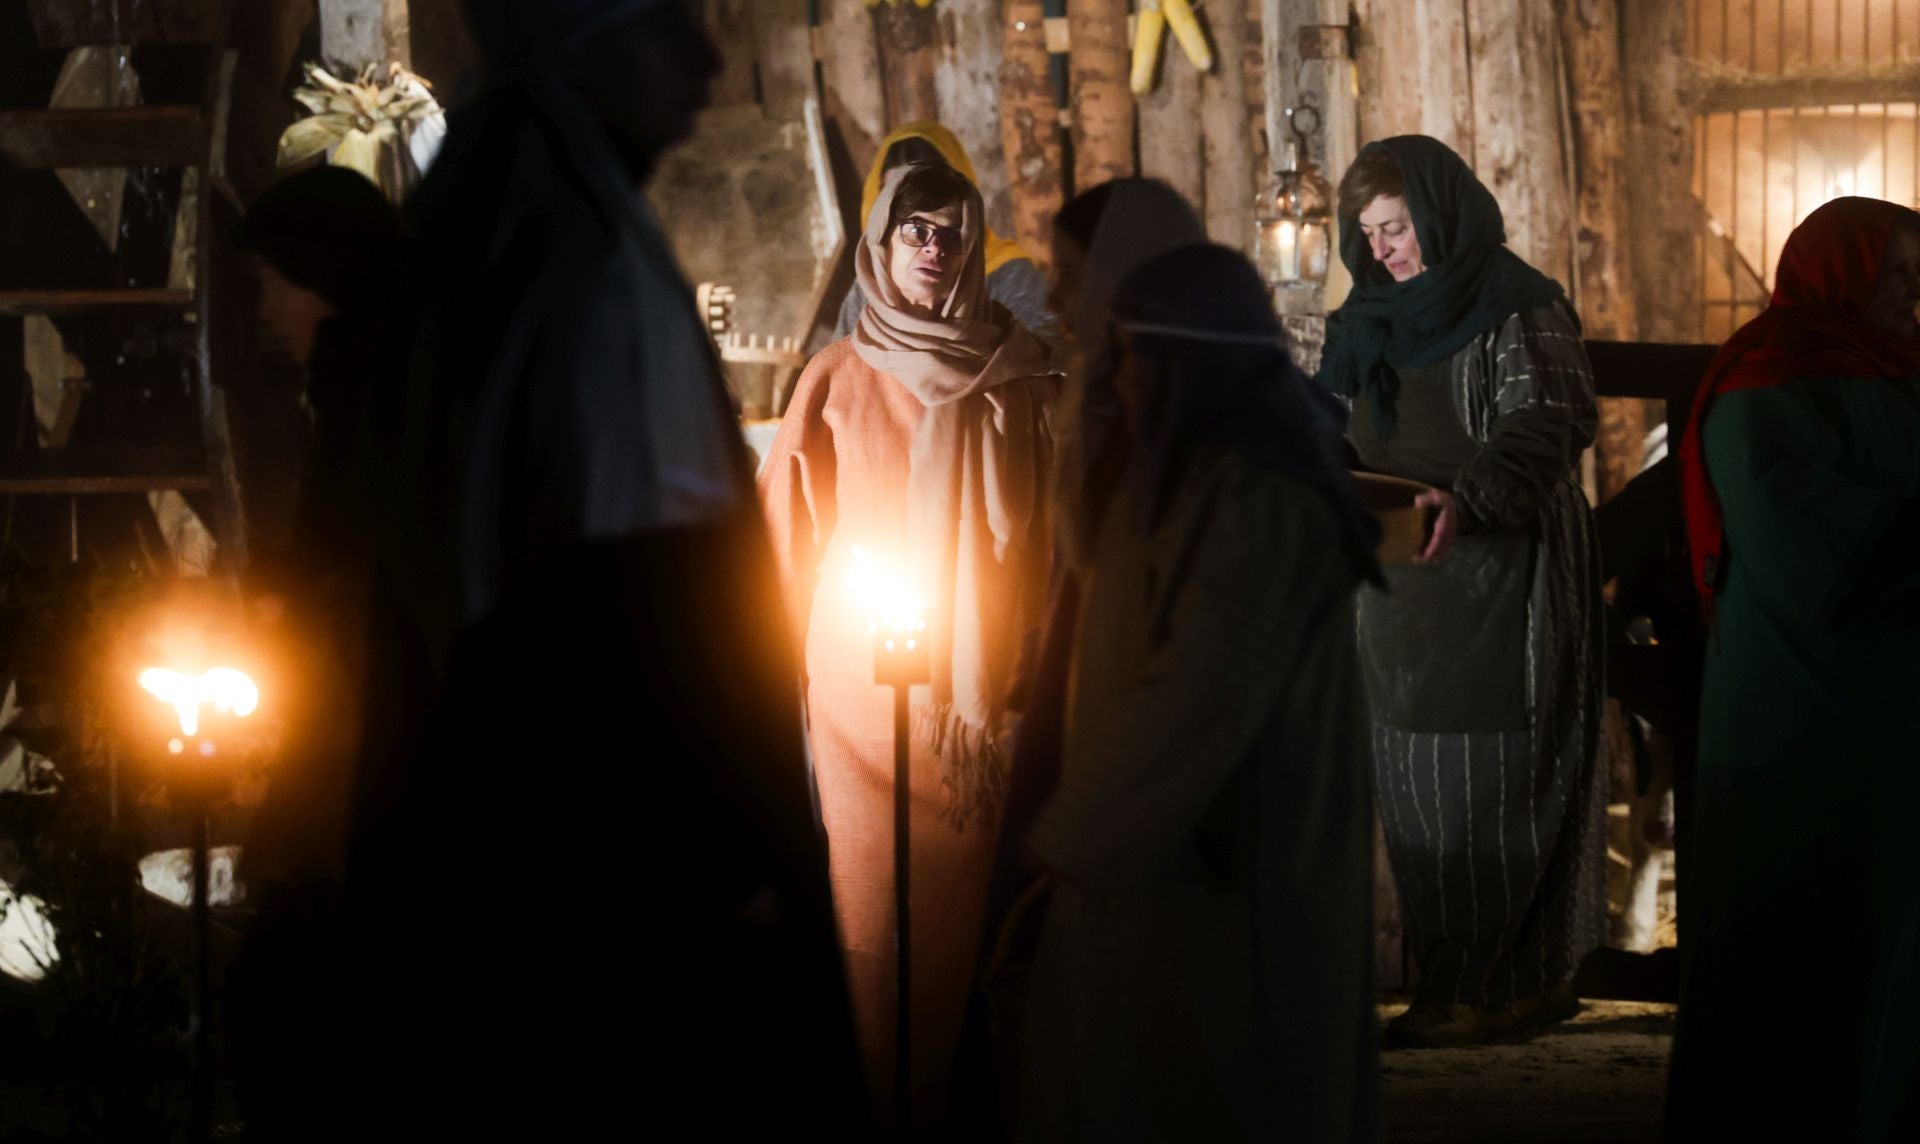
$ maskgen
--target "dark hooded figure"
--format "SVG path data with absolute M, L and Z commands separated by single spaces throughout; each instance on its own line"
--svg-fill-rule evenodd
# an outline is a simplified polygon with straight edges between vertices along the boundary
M 689 0 L 475 0 L 471 12 L 492 68 L 485 88 L 455 119 L 442 155 L 417 194 L 402 377 L 373 420 L 369 463 L 380 499 L 368 729 L 344 903 L 354 940 L 350 1133 L 396 1138 L 586 1140 L 657 1118 L 690 1139 L 764 1139 L 802 1125 L 829 1139 L 864 1135 L 865 1105 L 793 687 L 796 666 L 746 448 L 692 297 L 639 190 L 657 155 L 688 132 L 719 61 Z
M 1351 619 L 1356 586 L 1376 576 L 1374 523 L 1356 502 L 1339 457 L 1340 408 L 1294 368 L 1257 271 L 1237 252 L 1202 244 L 1149 259 L 1124 280 L 1111 310 L 1124 349 L 1116 382 L 1123 410 L 1125 462 L 1088 561 L 1060 785 L 1029 836 L 1033 852 L 1055 881 L 1032 981 L 1018 1138 L 1037 1141 L 1291 1140 L 1366 1141 L 1378 1136 L 1370 910 L 1371 832 L 1365 715 Z
M 1681 930 L 1682 977 L 1669 1113 L 1670 1139 L 1912 1140 L 1920 1137 L 1920 858 L 1911 817 L 1920 793 L 1920 348 L 1913 309 L 1920 298 L 1920 213 L 1888 202 L 1847 196 L 1816 209 L 1786 240 L 1770 307 L 1733 336 L 1711 363 L 1678 453 L 1697 585 L 1713 622 L 1704 677 L 1697 776 L 1689 819 L 1686 911 Z M 1798 986 L 1803 994 L 1783 1003 L 1780 992 Z
M 338 1048 L 314 1033 L 338 1004 L 338 897 L 343 870 L 347 807 L 355 770 L 358 718 L 355 689 L 365 667 L 365 507 L 354 492 L 351 461 L 355 431 L 366 397 L 379 376 L 384 323 L 400 251 L 399 219 L 388 201 L 364 176 L 350 170 L 325 166 L 289 176 L 264 192 L 246 214 L 239 240 L 259 261 L 262 324 L 306 373 L 305 401 L 311 418 L 296 521 L 285 550 L 256 552 L 246 580 L 262 620 L 277 619 L 277 637 L 298 650 L 279 690 L 293 719 L 246 843 L 242 869 L 255 917 L 228 981 L 228 1003 L 241 1095 L 250 1130 L 267 1139 L 300 1138 L 320 1096 L 309 1087 Z
M 1601 605 L 1597 539 L 1576 467 L 1598 424 L 1592 378 L 1578 322 L 1559 285 L 1507 249 L 1500 205 L 1459 156 L 1436 139 L 1406 135 L 1367 145 L 1341 181 L 1340 252 L 1356 287 L 1330 320 L 1319 381 L 1352 400 L 1351 441 L 1366 469 L 1430 485 L 1419 501 L 1435 513 L 1428 546 L 1415 563 L 1388 569 L 1389 592 L 1363 592 L 1358 615 L 1361 655 L 1371 708 L 1376 792 L 1395 880 L 1421 977 L 1414 1005 L 1388 1027 L 1394 1042 L 1415 1047 L 1475 1043 L 1565 1018 L 1577 1009 L 1572 976 L 1604 936 L 1606 769 L 1598 764 L 1603 696 Z

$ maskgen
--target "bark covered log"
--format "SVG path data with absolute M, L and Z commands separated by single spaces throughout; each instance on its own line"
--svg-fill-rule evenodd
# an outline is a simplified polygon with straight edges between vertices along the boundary
M 942 121 L 956 135 L 974 163 L 990 226 L 1004 235 L 1013 233 L 1013 211 L 1009 196 L 1009 177 L 1001 130 L 1000 77 L 1002 54 L 1002 5 L 1000 0 L 976 0 L 966 4 L 936 5 L 939 22 L 939 52 L 934 76 Z
M 892 4 L 874 8 L 889 129 L 914 121 L 940 119 L 935 73 L 940 46 L 939 26 L 933 9 L 911 4 Z
M 1011 185 L 1012 232 L 1027 250 L 1044 265 L 1049 262 L 1052 219 L 1062 203 L 1062 148 L 1044 33 L 1044 8 L 1040 0 L 1007 0 L 1004 4 L 1000 100 L 1000 123 L 1005 163 Z
M 1138 98 L 1140 174 L 1164 181 L 1188 200 L 1199 214 L 1206 201 L 1206 160 L 1204 135 L 1195 128 L 1201 120 L 1203 78 L 1176 48 L 1162 52 L 1159 80 L 1153 91 Z
M 1255 177 L 1247 79 L 1243 64 L 1250 32 L 1243 5 L 1231 2 L 1213 5 L 1207 15 L 1215 54 L 1215 70 L 1201 80 L 1202 128 L 1206 160 L 1205 220 L 1211 240 L 1244 252 L 1250 248 Z
M 1460 0 L 1356 0 L 1356 53 L 1363 99 L 1359 108 L 1360 137 L 1368 141 L 1400 134 L 1425 134 L 1441 140 L 1472 162 L 1474 151 L 1474 78 L 1470 73 L 1467 31 L 1467 4 Z
M 1698 246 L 1703 215 L 1692 191 L 1694 140 L 1691 115 L 1681 96 L 1687 44 L 1686 10 L 1668 0 L 1621 0 L 1620 14 L 1624 59 L 1633 62 L 1626 70 L 1626 180 L 1632 272 L 1640 339 L 1651 341 L 1689 342 L 1701 339 L 1701 288 Z
M 1126 0 L 1068 0 L 1067 7 L 1071 45 L 1069 64 L 1072 105 L 1072 136 L 1075 150 L 1074 185 L 1077 190 L 1134 173 L 1134 102 L 1129 86 L 1130 62 Z
M 1574 205 L 1567 160 L 1563 56 L 1558 25 L 1550 6 L 1531 0 L 1468 0 L 1468 29 L 1476 124 L 1471 165 L 1502 205 L 1511 249 L 1537 268 L 1564 284 L 1574 283 L 1572 248 Z

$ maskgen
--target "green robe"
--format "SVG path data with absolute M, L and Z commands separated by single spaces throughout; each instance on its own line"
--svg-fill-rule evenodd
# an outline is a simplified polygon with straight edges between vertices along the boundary
M 1916 1079 L 1920 1079 L 1920 850 L 1910 818 L 1920 793 L 1920 542 L 1920 386 L 1910 382 L 1811 379 L 1773 388 L 1736 391 L 1716 398 L 1702 437 L 1709 472 L 1724 511 L 1729 563 L 1706 661 L 1698 775 L 1682 923 L 1683 975 L 1671 1112 L 1675 1138 L 1869 1140 L 1916 1139 Z
M 1197 456 L 1159 526 L 1143 536 L 1132 481 L 1123 481 L 1100 535 L 1075 652 L 1063 778 L 1030 841 L 1057 881 L 1033 975 L 1019 1138 L 1040 1141 L 1372 1140 L 1377 1134 L 1370 902 L 1371 858 L 1366 723 L 1350 616 L 1357 574 L 1342 553 L 1341 527 L 1324 497 L 1303 483 L 1223 450 Z

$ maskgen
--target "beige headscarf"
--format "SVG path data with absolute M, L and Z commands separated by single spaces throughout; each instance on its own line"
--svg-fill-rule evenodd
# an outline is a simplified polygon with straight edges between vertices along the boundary
M 1021 326 L 987 294 L 983 257 L 984 214 L 980 195 L 971 189 L 962 207 L 963 268 L 951 292 L 934 314 L 908 302 L 890 274 L 887 243 L 895 199 L 903 180 L 924 165 L 910 165 L 890 173 L 856 252 L 856 275 L 868 301 L 852 336 L 856 354 L 906 387 L 926 406 L 911 447 L 908 491 L 911 564 L 933 594 L 931 704 L 916 710 L 915 727 L 941 758 L 955 824 L 964 824 L 976 811 L 996 809 L 1006 781 L 1006 757 L 997 738 L 1025 638 L 1042 620 L 1050 543 L 1042 505 L 1052 459 L 1047 407 L 1061 369 L 1052 346 Z

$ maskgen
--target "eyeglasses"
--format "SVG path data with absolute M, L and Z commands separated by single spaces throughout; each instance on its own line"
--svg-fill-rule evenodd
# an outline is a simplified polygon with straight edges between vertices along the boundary
M 956 252 L 961 249 L 963 234 L 959 228 L 938 226 L 913 217 L 897 225 L 896 232 L 904 243 L 910 247 L 919 248 L 927 246 L 937 238 L 942 249 Z

